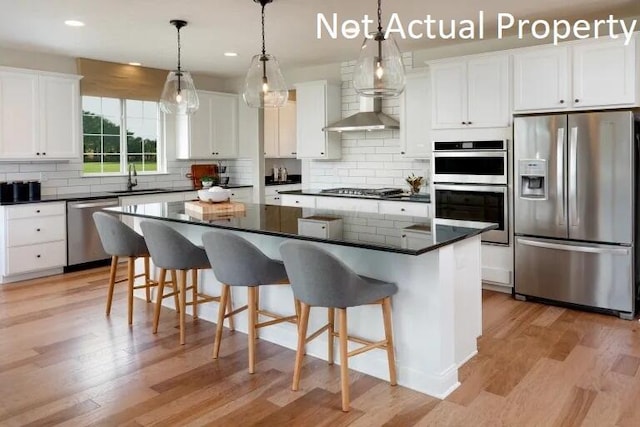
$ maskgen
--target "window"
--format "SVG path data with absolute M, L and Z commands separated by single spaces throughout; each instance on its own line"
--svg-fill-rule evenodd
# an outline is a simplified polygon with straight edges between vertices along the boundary
M 82 96 L 83 122 L 83 170 L 85 174 L 121 174 L 127 171 L 128 164 L 134 164 L 138 172 L 158 172 L 165 169 L 159 161 L 162 157 L 160 132 L 161 126 L 158 102 L 100 97 Z

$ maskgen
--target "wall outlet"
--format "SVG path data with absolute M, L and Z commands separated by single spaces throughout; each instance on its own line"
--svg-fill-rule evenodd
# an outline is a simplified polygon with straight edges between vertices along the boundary
M 39 180 L 40 182 L 44 182 L 48 180 L 48 177 L 46 173 L 40 172 Z

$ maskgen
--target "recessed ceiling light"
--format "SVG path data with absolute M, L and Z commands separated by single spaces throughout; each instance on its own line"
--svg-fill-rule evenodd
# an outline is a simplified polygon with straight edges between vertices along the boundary
M 128 64 L 132 66 L 141 66 L 142 64 L 138 62 L 129 62 Z
M 225 51 L 224 56 L 229 57 L 236 57 L 239 55 L 235 52 L 226 52 Z
M 85 26 L 85 23 L 77 20 L 67 20 L 64 22 L 67 26 L 76 27 L 81 27 Z

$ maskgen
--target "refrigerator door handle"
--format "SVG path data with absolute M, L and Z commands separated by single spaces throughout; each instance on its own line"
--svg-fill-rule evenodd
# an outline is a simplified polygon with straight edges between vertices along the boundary
M 583 244 L 578 246 L 563 244 L 527 239 L 517 238 L 517 243 L 522 245 L 542 248 L 576 252 L 603 254 L 609 254 L 626 256 L 630 254 L 631 248 L 625 247 L 615 247 L 596 245 Z
M 563 226 L 565 218 L 565 210 L 564 179 L 563 175 L 564 173 L 564 150 L 565 128 L 559 128 L 557 131 L 557 159 L 556 172 L 557 176 L 556 179 L 556 190 L 557 194 L 556 199 L 556 212 L 558 212 L 558 216 L 557 221 L 558 225 Z
M 569 160 L 568 164 L 569 180 L 569 227 L 578 227 L 579 219 L 577 211 L 577 149 L 578 127 L 572 127 L 570 131 L 569 146 Z

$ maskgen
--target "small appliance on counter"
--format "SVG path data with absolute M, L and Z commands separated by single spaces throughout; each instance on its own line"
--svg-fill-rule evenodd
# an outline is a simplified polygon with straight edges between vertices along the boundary
M 4 182 L 0 183 L 0 201 L 5 203 L 10 202 L 40 201 L 41 197 L 41 185 L 39 181 L 18 181 L 14 182 Z

